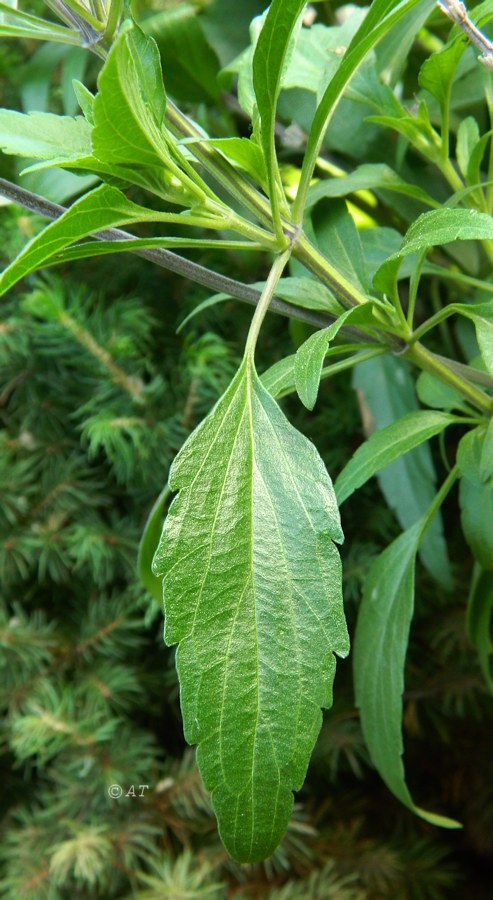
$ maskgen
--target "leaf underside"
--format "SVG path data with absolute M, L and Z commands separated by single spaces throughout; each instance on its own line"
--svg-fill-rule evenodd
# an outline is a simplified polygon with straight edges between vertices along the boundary
M 346 655 L 349 648 L 342 607 L 340 560 L 333 540 L 343 540 L 335 497 L 330 480 L 315 447 L 292 427 L 260 381 L 251 363 L 245 360 L 225 394 L 180 451 L 170 471 L 170 488 L 179 491 L 171 506 L 154 563 L 154 573 L 164 575 L 165 639 L 168 644 L 180 643 L 177 658 L 186 740 L 199 745 L 197 758 L 206 787 L 211 793 L 222 839 L 229 853 L 240 862 L 255 862 L 270 856 L 283 836 L 293 805 L 292 791 L 301 788 L 311 752 L 321 725 L 321 707 L 330 706 L 336 654 Z

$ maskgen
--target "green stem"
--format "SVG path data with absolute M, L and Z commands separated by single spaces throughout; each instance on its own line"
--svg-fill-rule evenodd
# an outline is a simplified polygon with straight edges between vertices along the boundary
M 289 260 L 292 250 L 291 246 L 276 257 L 273 264 L 255 311 L 248 334 L 245 349 L 244 357 L 253 367 L 254 354 L 259 332 L 264 318 L 275 292 L 278 283 L 284 269 Z
M 301 262 L 326 285 L 330 288 L 347 308 L 355 307 L 368 302 L 368 297 L 343 276 L 309 240 L 304 232 L 300 231 L 293 244 L 293 256 Z
M 166 120 L 169 128 L 177 137 L 191 137 L 200 139 L 189 146 L 190 150 L 207 170 L 228 192 L 232 196 L 239 201 L 270 229 L 272 229 L 272 216 L 269 201 L 241 173 L 237 172 L 224 156 L 204 140 L 207 136 L 177 108 L 175 104 L 168 99 L 166 109 Z
M 381 334 L 380 341 L 387 349 L 404 356 L 422 369 L 434 375 L 457 391 L 485 415 L 489 416 L 493 415 L 493 400 L 461 374 L 454 370 L 452 362 L 438 357 L 414 339 L 409 346 L 409 332 L 403 328 L 399 335 Z M 293 255 L 299 260 L 324 283 L 328 285 L 347 307 L 352 307 L 368 301 L 368 297 L 340 275 L 317 248 L 313 246 L 304 233 L 300 232 L 293 245 Z M 412 337 L 416 338 L 416 331 Z
M 421 538 L 422 539 L 432 520 L 442 504 L 459 476 L 459 470 L 456 464 L 451 470 L 433 500 L 422 521 Z
M 468 401 L 485 415 L 489 417 L 493 415 L 493 398 L 489 397 L 482 391 L 452 369 L 443 358 L 439 358 L 421 344 L 417 342 L 411 345 L 403 355 L 422 369 L 434 375 L 464 396 Z

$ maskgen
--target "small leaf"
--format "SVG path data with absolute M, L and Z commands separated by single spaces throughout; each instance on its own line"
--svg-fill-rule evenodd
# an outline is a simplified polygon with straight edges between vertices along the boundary
M 267 176 L 264 157 L 260 147 L 251 139 L 236 137 L 211 139 L 206 142 L 218 149 L 231 161 L 236 164 L 245 171 L 258 183 L 265 188 L 267 185 Z
M 468 170 L 472 152 L 479 141 L 480 137 L 479 128 L 477 122 L 472 116 L 468 116 L 460 122 L 457 134 L 456 155 L 459 168 L 465 179 L 467 179 Z
M 280 360 L 274 364 L 265 372 L 261 376 L 261 381 L 263 385 L 273 398 L 279 397 L 285 390 L 291 390 L 294 384 L 294 375 L 295 353 Z
M 278 97 L 281 89 L 281 79 L 291 36 L 305 4 L 304 0 L 273 0 L 270 6 L 257 42 L 253 58 L 253 84 L 260 120 L 260 142 L 265 160 L 271 200 L 273 204 L 277 204 L 278 176 L 277 160 L 275 152 L 274 133 Z
M 177 657 L 186 740 L 199 745 L 197 757 L 206 788 L 211 792 L 221 835 L 230 855 L 242 862 L 257 862 L 271 855 L 282 837 L 293 808 L 292 791 L 300 789 L 321 723 L 320 707 L 330 705 L 336 654 L 347 655 L 348 639 L 342 611 L 340 559 L 333 541 L 343 539 L 332 483 L 314 446 L 291 426 L 263 386 L 247 358 L 220 401 L 185 444 L 172 465 L 169 481 L 171 489 L 179 491 L 171 506 L 153 566 L 156 575 L 164 575 L 165 637 L 167 644 L 179 643 Z
M 165 114 L 166 98 L 162 77 L 159 52 L 154 40 L 146 35 L 134 23 L 126 22 L 112 46 L 104 66 L 98 77 L 98 91 L 94 104 L 93 153 L 103 163 L 153 167 L 169 161 L 169 153 L 162 129 Z
M 454 417 L 445 413 L 423 410 L 406 415 L 386 427 L 374 432 L 357 450 L 340 474 L 335 484 L 336 495 L 340 506 L 356 490 L 369 480 L 373 475 L 394 460 L 441 432 L 449 425 L 456 421 Z
M 389 788 L 402 803 L 425 820 L 442 827 L 455 828 L 461 825 L 455 821 L 426 811 L 415 806 L 406 784 L 402 759 L 403 747 L 401 726 L 403 709 L 404 669 L 410 627 L 414 604 L 414 575 L 416 556 L 422 532 L 422 522 L 418 521 L 410 529 L 399 536 L 373 563 L 367 576 L 356 631 L 353 654 L 356 701 L 360 711 L 363 732 L 372 760 L 380 775 Z
M 156 601 L 162 605 L 162 579 L 155 576 L 152 571 L 152 561 L 158 546 L 162 534 L 165 512 L 171 493 L 170 486 L 166 485 L 157 498 L 149 514 L 139 545 L 137 565 L 138 574 L 143 585 Z
M 345 310 L 327 287 L 314 279 L 305 277 L 287 277 L 280 279 L 276 288 L 276 296 L 293 305 L 307 309 L 316 310 L 339 316 Z
M 455 408 L 461 409 L 464 405 L 464 399 L 461 394 L 428 372 L 421 372 L 417 380 L 416 385 L 417 396 L 422 403 L 430 408 L 449 410 Z
M 493 478 L 493 419 L 490 419 L 484 438 L 479 463 L 479 474 L 482 481 L 487 482 Z
M 442 108 L 449 103 L 451 89 L 458 65 L 465 48 L 465 44 L 462 40 L 456 41 L 441 50 L 430 55 L 423 64 L 419 73 L 419 85 L 430 92 L 438 101 Z
M 482 673 L 490 691 L 493 692 L 493 677 L 490 659 L 493 652 L 491 629 L 493 610 L 493 571 L 484 571 L 476 565 L 471 585 L 471 589 L 468 600 L 466 624 L 468 636 L 476 649 Z
M 388 293 L 393 283 L 401 261 L 404 256 L 458 240 L 486 240 L 493 239 L 493 217 L 474 209 L 454 208 L 443 208 L 424 213 L 411 225 L 402 242 L 399 252 L 393 255 L 380 267 L 375 276 L 374 283 L 377 288 Z
M 320 181 L 310 188 L 307 200 L 307 209 L 313 206 L 321 199 L 325 197 L 329 198 L 344 197 L 359 190 L 372 190 L 383 189 L 412 197 L 434 207 L 439 204 L 424 190 L 417 185 L 406 182 L 388 166 L 384 164 L 364 164 L 359 166 L 352 172 L 342 177 L 326 179 Z
M 335 199 L 331 202 L 321 203 L 313 210 L 311 218 L 312 222 L 315 242 L 325 256 L 349 282 L 366 293 L 369 288 L 369 281 L 359 232 L 344 200 Z
M 305 341 L 296 353 L 294 369 L 296 389 L 301 400 L 308 410 L 312 410 L 316 402 L 324 359 L 331 342 L 336 336 L 341 327 L 349 322 L 372 322 L 372 304 L 368 303 L 345 311 L 331 326 L 316 332 Z
M 493 571 L 493 530 L 491 526 L 493 519 L 493 485 L 484 479 L 484 474 L 491 466 L 491 458 L 483 457 L 483 449 L 486 433 L 478 428 L 464 436 L 459 445 L 457 460 L 463 476 L 460 482 L 459 499 L 461 510 L 461 521 L 465 538 L 479 564 L 486 570 Z M 488 445 L 491 440 L 488 432 Z
M 94 105 L 95 97 L 82 82 L 74 79 L 72 83 L 73 89 L 79 106 L 82 111 L 87 122 L 92 126 L 94 125 Z M 92 145 L 90 151 L 92 154 Z

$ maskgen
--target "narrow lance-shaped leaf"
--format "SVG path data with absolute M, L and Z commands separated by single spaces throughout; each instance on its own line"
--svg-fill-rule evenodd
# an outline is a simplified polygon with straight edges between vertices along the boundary
M 197 759 L 206 786 L 211 792 L 222 838 L 230 854 L 241 862 L 254 862 L 271 855 L 286 829 L 293 805 L 292 791 L 300 788 L 321 723 L 321 707 L 330 705 L 335 665 L 334 652 L 344 656 L 348 651 L 348 639 L 342 609 L 340 558 L 333 541 L 343 539 L 332 483 L 314 446 L 290 425 L 261 383 L 248 356 L 227 391 L 177 455 L 170 472 L 170 489 L 180 491 L 172 503 L 154 563 L 154 573 L 164 575 L 165 637 L 167 644 L 180 643 L 177 656 L 186 739 L 199 745 Z
M 414 575 L 416 556 L 423 529 L 423 522 L 419 521 L 395 540 L 373 563 L 366 579 L 364 594 L 359 614 L 354 645 L 354 670 L 356 701 L 360 709 L 362 729 L 372 760 L 385 783 L 401 802 L 424 819 L 434 824 L 452 828 L 461 826 L 456 821 L 426 811 L 415 806 L 406 784 L 402 760 L 403 746 L 401 726 L 403 709 L 404 667 L 410 626 L 414 605 Z
M 296 389 L 303 404 L 311 411 L 314 407 L 318 393 L 323 363 L 325 357 L 331 341 L 335 338 L 341 327 L 349 322 L 370 322 L 372 318 L 372 304 L 368 303 L 345 311 L 332 325 L 313 334 L 302 345 L 296 353 L 294 369 Z
M 160 604 L 162 597 L 162 579 L 156 577 L 152 571 L 152 563 L 154 555 L 158 546 L 162 531 L 164 516 L 164 512 L 170 498 L 171 491 L 167 484 L 157 498 L 150 512 L 139 544 L 137 570 L 142 583 L 155 600 Z
M 484 454 L 485 442 L 490 433 L 482 429 L 474 429 L 466 434 L 460 441 L 457 456 L 457 462 L 462 475 L 459 492 L 459 499 L 461 510 L 461 522 L 465 538 L 475 557 L 484 570 L 493 571 L 493 530 L 491 526 L 493 519 L 493 485 L 491 481 L 491 459 L 487 459 Z
M 0 295 L 4 293 L 22 278 L 31 272 L 49 264 L 59 252 L 88 236 L 110 227 L 145 221 L 169 221 L 177 218 L 164 213 L 160 213 L 140 206 L 127 199 L 121 191 L 107 185 L 102 185 L 89 193 L 76 202 L 61 216 L 30 241 L 16 258 L 0 275 Z M 191 216 L 188 221 L 193 224 L 201 221 L 197 217 Z M 187 218 L 182 214 L 179 220 L 186 224 Z
M 260 140 L 265 159 L 271 200 L 275 218 L 278 208 L 277 192 L 280 181 L 275 151 L 274 132 L 277 102 L 281 86 L 281 78 L 291 36 L 298 19 L 305 4 L 305 0 L 274 0 L 271 4 L 258 40 L 253 59 L 253 83 L 260 119 Z
M 441 208 L 422 214 L 411 226 L 403 239 L 401 247 L 398 252 L 389 257 L 376 273 L 374 280 L 375 287 L 385 292 L 392 292 L 397 273 L 402 260 L 407 255 L 458 240 L 493 240 L 493 220 L 490 215 L 474 209 Z
M 493 674 L 491 670 L 491 657 L 493 653 L 493 645 L 491 637 L 491 626 L 493 614 L 493 571 L 483 571 L 480 566 L 476 564 L 471 586 L 468 602 L 466 625 L 469 637 L 476 649 L 481 669 L 489 689 L 493 694 Z
M 357 450 L 340 474 L 335 485 L 339 506 L 356 490 L 368 481 L 372 476 L 394 460 L 441 432 L 456 420 L 454 416 L 445 413 L 426 410 L 420 410 L 404 416 L 388 426 L 374 432 Z

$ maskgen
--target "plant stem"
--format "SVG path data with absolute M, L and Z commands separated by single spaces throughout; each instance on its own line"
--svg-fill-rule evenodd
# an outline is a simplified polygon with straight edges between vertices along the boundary
M 381 342 L 394 352 L 404 356 L 420 368 L 433 374 L 456 390 L 485 415 L 489 416 L 493 415 L 493 400 L 461 374 L 454 370 L 447 360 L 438 357 L 418 342 L 408 345 L 409 333 L 403 330 L 397 335 L 384 334 L 380 336 Z M 326 284 L 330 287 L 346 306 L 351 307 L 369 300 L 366 296 L 338 273 L 301 231 L 293 246 L 293 254 Z
M 459 476 L 459 470 L 456 464 L 451 470 L 434 498 L 424 517 L 421 532 L 421 539 L 422 539 L 436 513 L 442 504 Z
M 216 292 L 221 292 L 254 306 L 258 304 L 261 294 L 258 289 L 223 275 L 183 257 L 169 250 L 157 248 L 155 249 L 131 249 L 132 253 L 146 259 L 163 268 L 181 275 Z M 56 220 L 67 211 L 65 207 L 48 200 L 0 177 L 0 195 L 37 214 Z M 307 322 L 315 327 L 322 328 L 331 324 L 335 317 L 329 314 L 325 315 L 296 307 L 275 297 L 270 306 L 270 310 L 287 317 Z M 135 235 L 118 228 L 109 228 L 93 236 L 102 241 L 135 241 Z M 356 334 L 356 329 L 350 328 L 351 333 Z M 361 338 L 366 339 L 364 333 L 360 332 Z
M 233 197 L 239 201 L 270 229 L 272 229 L 272 217 L 269 201 L 241 173 L 237 172 L 224 156 L 219 151 L 207 144 L 207 135 L 203 132 L 180 111 L 173 102 L 168 99 L 166 109 L 166 121 L 171 131 L 178 137 L 189 137 L 198 138 L 198 141 L 190 145 L 190 150 L 208 171 Z
M 448 365 L 448 361 L 436 356 L 421 344 L 417 342 L 411 345 L 403 355 L 422 369 L 431 373 L 460 393 L 474 406 L 485 415 L 489 417 L 493 415 L 493 398 L 488 397 L 485 393 L 455 371 Z
M 260 299 L 258 303 L 251 323 L 246 342 L 244 358 L 253 365 L 253 361 L 255 349 L 261 325 L 274 295 L 279 280 L 285 267 L 288 262 L 293 248 L 289 247 L 276 257 L 272 266 Z
M 301 262 L 326 285 L 330 288 L 347 308 L 355 307 L 368 302 L 368 296 L 356 287 L 337 271 L 326 258 L 308 238 L 303 231 L 299 231 L 293 245 L 293 256 Z

